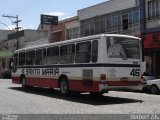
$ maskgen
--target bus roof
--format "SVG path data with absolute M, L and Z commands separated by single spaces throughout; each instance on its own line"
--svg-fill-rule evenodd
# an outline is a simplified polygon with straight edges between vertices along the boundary
M 51 43 L 49 43 L 41 45 L 29 47 L 19 49 L 14 52 L 16 52 L 28 50 L 33 49 L 37 49 L 51 46 L 63 44 L 74 42 L 76 42 L 82 40 L 86 40 L 96 38 L 94 39 L 106 36 L 107 38 L 107 36 L 120 37 L 124 37 L 131 38 L 135 39 L 140 40 L 140 38 L 132 36 L 127 35 L 115 34 L 98 34 L 100 35 L 95 35 L 84 37 L 77 38 L 69 40 L 62 41 Z

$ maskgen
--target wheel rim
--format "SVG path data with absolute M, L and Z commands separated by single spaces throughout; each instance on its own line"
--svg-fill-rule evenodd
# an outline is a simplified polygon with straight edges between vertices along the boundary
M 151 93 L 153 94 L 157 94 L 158 90 L 157 90 L 156 86 L 152 86 L 151 89 Z
M 67 93 L 68 87 L 67 82 L 65 81 L 61 81 L 61 91 L 63 94 Z

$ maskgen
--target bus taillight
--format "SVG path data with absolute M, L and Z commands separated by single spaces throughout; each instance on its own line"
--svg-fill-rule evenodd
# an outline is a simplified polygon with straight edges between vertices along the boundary
M 100 74 L 100 80 L 105 81 L 106 81 L 106 74 Z

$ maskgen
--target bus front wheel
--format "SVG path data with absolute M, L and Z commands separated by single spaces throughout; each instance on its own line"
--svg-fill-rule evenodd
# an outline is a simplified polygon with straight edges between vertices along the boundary
M 60 81 L 60 89 L 61 95 L 65 96 L 69 94 L 69 87 L 68 82 L 66 78 L 62 78 Z

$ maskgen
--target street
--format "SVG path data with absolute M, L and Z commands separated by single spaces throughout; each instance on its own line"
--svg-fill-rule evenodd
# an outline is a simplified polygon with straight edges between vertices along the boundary
M 88 94 L 79 94 L 81 95 L 76 94 L 69 97 L 63 97 L 60 95 L 58 90 L 52 91 L 54 90 L 48 89 L 34 88 L 30 88 L 26 90 L 23 90 L 20 85 L 12 84 L 11 80 L 9 79 L 0 79 L 0 113 L 3 114 L 160 114 L 160 95 L 152 95 L 144 93 L 136 92 L 123 92 L 111 91 L 108 93 L 104 94 L 104 96 L 100 97 L 94 97 Z

